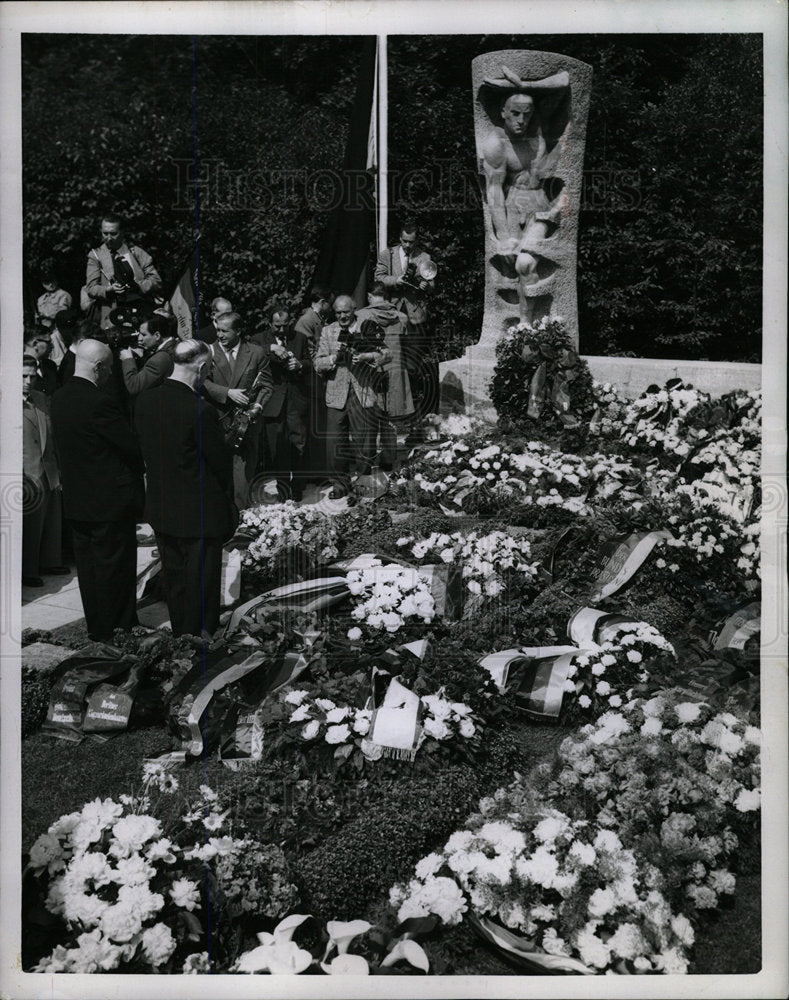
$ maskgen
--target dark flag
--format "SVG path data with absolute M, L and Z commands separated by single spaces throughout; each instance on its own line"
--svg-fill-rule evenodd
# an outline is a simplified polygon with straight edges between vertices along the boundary
M 182 267 L 177 280 L 167 300 L 178 324 L 178 335 L 180 339 L 192 338 L 196 332 L 197 324 L 197 295 L 196 290 L 197 256 L 195 252 Z
M 339 294 L 352 294 L 358 306 L 366 306 L 367 276 L 375 239 L 375 200 L 376 70 L 376 37 L 367 37 L 363 42 L 357 85 L 343 165 L 335 184 L 337 202 L 330 215 L 324 235 L 312 283 L 326 287 Z

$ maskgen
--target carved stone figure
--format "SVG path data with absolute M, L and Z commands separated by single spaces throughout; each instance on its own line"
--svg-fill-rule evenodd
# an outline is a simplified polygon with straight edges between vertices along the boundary
M 483 54 L 471 62 L 478 169 L 484 192 L 486 282 L 483 327 L 479 343 L 468 348 L 463 358 L 442 364 L 442 379 L 450 372 L 461 380 L 469 404 L 472 396 L 484 405 L 495 359 L 495 344 L 508 326 L 522 320 L 533 321 L 548 315 L 561 315 L 577 345 L 576 251 L 586 125 L 591 91 L 591 67 L 574 59 L 550 52 L 508 50 Z

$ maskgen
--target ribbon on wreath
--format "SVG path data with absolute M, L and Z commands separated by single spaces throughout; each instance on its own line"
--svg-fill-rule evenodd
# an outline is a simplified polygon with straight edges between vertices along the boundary
M 604 612 L 588 606 L 575 612 L 568 622 L 567 631 L 571 644 L 563 645 L 513 648 L 492 653 L 482 658 L 479 663 L 490 675 L 500 692 L 504 693 L 510 683 L 511 678 L 517 671 L 518 677 L 514 683 L 516 705 L 527 715 L 538 720 L 558 721 L 571 665 L 575 656 L 596 651 L 602 643 L 612 639 L 623 623 L 635 622 L 633 618 L 627 615 Z
M 550 974 L 577 973 L 587 975 L 596 975 L 595 970 L 586 966 L 581 962 L 568 956 L 558 955 L 550 955 L 536 947 L 531 940 L 516 934 L 504 927 L 497 921 L 470 911 L 467 918 L 472 927 L 482 938 L 513 957 L 537 974 Z
M 674 538 L 670 531 L 663 530 L 638 532 L 625 536 L 616 536 L 604 542 L 601 551 L 601 557 L 606 559 L 596 581 L 596 587 L 590 597 L 591 602 L 597 602 L 615 593 L 630 580 L 642 565 L 660 540 Z
M 362 752 L 366 758 L 373 761 L 385 757 L 413 762 L 417 751 L 424 737 L 422 722 L 423 711 L 420 698 L 393 676 L 388 669 L 374 666 L 371 673 L 370 693 L 365 706 L 373 711 L 367 736 L 361 743 Z M 426 639 L 421 639 L 385 651 L 380 660 L 388 666 L 395 668 L 401 664 L 401 653 L 407 652 L 423 660 L 430 642 Z
M 709 634 L 709 644 L 713 650 L 735 649 L 740 650 L 744 649 L 750 639 L 760 633 L 761 613 L 761 604 L 758 600 L 741 606 L 726 618 L 718 622 Z
M 60 662 L 54 671 L 55 681 L 52 688 L 46 717 L 42 729 L 59 738 L 78 743 L 86 734 L 101 741 L 127 729 L 135 693 L 141 678 L 142 666 L 136 657 L 122 655 L 116 647 L 103 643 L 93 643 Z
M 565 426 L 577 426 L 579 420 L 571 413 L 570 384 L 578 375 L 578 355 L 572 348 L 563 348 L 558 351 L 548 344 L 540 344 L 535 348 L 528 344 L 523 347 L 521 357 L 526 363 L 538 358 L 537 367 L 530 379 L 527 415 L 530 419 L 538 420 L 547 401 L 550 401 L 551 408 Z
M 244 619 L 255 622 L 255 612 L 270 609 L 293 610 L 306 613 L 322 611 L 344 600 L 349 594 L 345 576 L 332 576 L 294 583 L 276 588 L 255 597 L 241 605 L 232 612 L 222 634 L 222 639 L 226 640 L 240 628 Z

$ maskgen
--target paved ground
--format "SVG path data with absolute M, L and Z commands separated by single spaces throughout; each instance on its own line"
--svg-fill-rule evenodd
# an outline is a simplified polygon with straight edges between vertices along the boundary
M 85 620 L 75 569 L 72 563 L 72 573 L 67 576 L 45 576 L 43 588 L 22 587 L 22 627 L 49 631 Z M 166 603 L 145 597 L 138 604 L 138 618 L 142 625 L 153 628 L 170 623 Z M 304 493 L 303 505 L 317 506 L 332 513 L 338 513 L 348 508 L 347 500 L 332 501 L 327 498 L 328 488 L 321 491 L 315 486 L 309 486 Z M 138 570 L 149 561 L 149 554 L 154 542 L 151 529 L 146 525 L 138 528 Z M 375 481 L 374 476 L 372 482 L 357 482 L 357 489 L 361 493 L 375 493 L 379 484 L 385 486 L 385 480 Z M 263 502 L 274 503 L 279 502 L 275 493 L 266 493 Z

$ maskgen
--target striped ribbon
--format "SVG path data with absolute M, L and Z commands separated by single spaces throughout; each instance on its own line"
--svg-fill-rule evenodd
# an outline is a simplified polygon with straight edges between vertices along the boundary
M 733 649 L 743 649 L 750 638 L 760 632 L 761 612 L 761 604 L 758 600 L 742 606 L 711 631 L 709 641 L 714 650 Z
M 467 918 L 472 927 L 482 938 L 515 958 L 538 974 L 551 974 L 574 973 L 586 975 L 596 975 L 595 971 L 577 960 L 566 956 L 550 955 L 540 950 L 528 939 L 514 933 L 489 918 L 469 912 Z
M 625 538 L 615 539 L 604 544 L 603 553 L 611 552 L 596 581 L 597 585 L 589 600 L 597 602 L 613 594 L 632 578 L 661 539 L 668 539 L 673 537 L 670 531 L 661 530 L 633 533 Z

